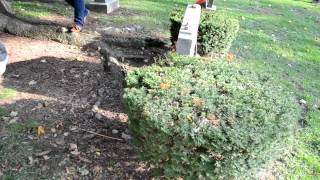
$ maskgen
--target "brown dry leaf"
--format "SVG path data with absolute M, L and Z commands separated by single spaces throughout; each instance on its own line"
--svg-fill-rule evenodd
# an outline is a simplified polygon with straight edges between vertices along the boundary
M 191 113 L 190 112 L 187 116 L 188 121 L 191 122 L 193 121 L 192 116 L 194 115 Z
M 170 157 L 168 155 L 165 160 L 165 161 L 169 161 L 170 159 Z
M 192 97 L 192 102 L 193 102 L 195 106 L 199 107 L 203 106 L 204 102 L 203 100 L 198 97 Z
M 43 126 L 38 126 L 37 129 L 37 135 L 40 136 L 44 135 L 45 134 L 45 130 Z
M 98 166 L 94 166 L 93 171 L 95 174 L 100 174 L 103 170 L 103 168 L 101 166 L 97 165 Z
M 185 96 L 189 94 L 189 90 L 185 89 L 183 89 L 180 94 L 182 95 L 180 96 Z
M 213 126 L 218 126 L 221 124 L 219 123 L 220 121 L 215 115 L 209 114 L 207 117 L 208 120 L 210 124 L 215 125 Z
M 212 158 L 219 161 L 223 160 L 225 157 L 222 155 L 221 154 L 209 151 L 208 153 L 210 154 L 211 158 Z
M 229 52 L 230 53 L 227 53 L 226 57 L 229 62 L 234 61 L 236 57 L 233 53 Z
M 79 156 L 79 160 L 83 162 L 90 163 L 92 163 L 92 161 L 84 157 Z
M 51 150 L 47 150 L 39 153 L 35 153 L 35 156 L 39 157 L 47 155 L 51 152 Z
M 160 85 L 160 89 L 164 89 L 162 90 L 169 89 L 171 87 L 169 83 L 161 83 Z

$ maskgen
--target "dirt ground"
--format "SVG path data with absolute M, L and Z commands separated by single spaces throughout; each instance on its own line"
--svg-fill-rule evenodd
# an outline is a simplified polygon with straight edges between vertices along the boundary
M 0 34 L 0 41 L 4 43 L 9 51 L 10 61 L 1 83 L 2 88 L 16 89 L 15 95 L 4 99 L 0 99 L 0 107 L 5 113 L 0 114 L 0 139 L 3 143 L 0 147 L 0 151 L 4 151 L 5 146 L 9 146 L 12 133 L 8 127 L 21 124 L 27 124 L 31 121 L 36 123 L 36 125 L 26 127 L 19 131 L 19 136 L 22 143 L 19 151 L 11 150 L 17 153 L 14 157 L 18 157 L 18 154 L 22 154 L 20 159 L 12 161 L 10 156 L 6 157 L 0 157 L 0 177 L 9 172 L 14 175 L 30 170 L 32 175 L 38 174 L 44 177 L 52 177 L 74 179 L 150 179 L 149 168 L 139 161 L 130 141 L 130 134 L 127 123 L 127 117 L 121 104 L 122 89 L 120 84 L 109 74 L 104 71 L 100 54 L 95 52 L 86 52 L 80 48 L 53 42 L 35 40 L 13 36 L 6 34 Z M 39 126 L 44 127 L 45 133 L 38 135 Z M 32 177 L 27 173 L 27 177 Z

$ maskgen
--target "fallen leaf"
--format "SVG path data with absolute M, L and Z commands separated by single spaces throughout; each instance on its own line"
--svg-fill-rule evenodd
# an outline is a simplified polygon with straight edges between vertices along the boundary
M 112 134 L 118 134 L 119 131 L 115 129 L 113 129 L 112 132 Z
M 29 163 L 29 165 L 33 165 L 34 163 L 33 157 L 31 156 L 28 157 Z
M 33 85 L 37 84 L 37 82 L 33 80 L 28 83 L 29 85 Z
M 102 172 L 103 168 L 100 166 L 98 165 L 93 168 L 93 172 L 96 174 L 100 174 Z
M 43 156 L 44 160 L 49 160 L 51 158 L 49 156 L 45 155 Z
M 160 89 L 164 89 L 162 90 L 169 89 L 170 88 L 170 84 L 168 83 L 161 83 L 160 85 Z
M 124 133 L 122 133 L 121 137 L 126 140 L 130 140 L 132 137 L 131 136 Z
M 45 59 L 43 59 L 39 62 L 43 63 L 47 63 L 47 60 Z
M 51 132 L 54 133 L 56 133 L 56 129 L 55 128 L 51 128 Z
M 71 154 L 76 156 L 80 155 L 80 151 L 79 153 L 78 149 L 74 149 L 76 150 L 70 152 Z
M 204 102 L 203 100 L 202 100 L 198 97 L 192 97 L 192 102 L 193 102 L 195 106 L 199 107 L 203 106 Z
M 89 174 L 90 173 L 87 169 L 83 168 L 79 168 L 79 173 L 80 171 L 81 176 L 85 176 Z
M 10 114 L 11 117 L 16 117 L 18 114 L 18 112 L 12 111 Z
M 43 126 L 38 126 L 37 131 L 37 135 L 40 136 L 41 136 L 45 134 L 45 130 Z
M 304 105 L 307 104 L 307 101 L 303 99 L 302 98 L 299 102 L 299 103 Z
M 17 117 L 15 117 L 9 121 L 8 124 L 11 124 L 16 123 L 19 118 Z
M 234 61 L 235 57 L 235 55 L 233 53 L 229 52 L 229 54 L 228 52 L 226 56 L 227 60 L 231 62 L 232 61 Z
M 188 121 L 191 122 L 192 122 L 193 119 L 192 118 L 193 114 L 191 113 L 190 112 L 187 116 Z
M 213 126 L 218 126 L 221 124 L 219 123 L 220 121 L 215 115 L 209 114 L 207 117 L 208 120 L 210 124 L 215 125 Z
M 96 151 L 96 155 L 99 156 L 102 154 L 98 151 Z
M 185 89 L 183 89 L 180 94 L 182 95 L 180 96 L 185 96 L 189 94 L 189 90 Z
M 79 160 L 87 163 L 92 163 L 92 161 L 86 158 L 79 156 Z
M 52 151 L 50 150 L 46 150 L 48 151 L 44 151 L 39 153 L 35 153 L 35 156 L 39 157 L 44 156 L 50 153 Z
M 69 146 L 70 146 L 70 150 L 76 150 L 77 149 L 77 145 L 73 143 L 70 143 Z

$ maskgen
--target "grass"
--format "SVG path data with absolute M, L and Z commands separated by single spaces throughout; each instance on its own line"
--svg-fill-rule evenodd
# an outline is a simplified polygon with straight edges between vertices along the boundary
M 146 28 L 153 31 L 164 35 L 165 36 L 169 36 L 169 31 L 168 31 L 170 23 L 169 22 L 169 15 L 174 7 L 179 6 L 185 6 L 189 2 L 193 2 L 193 0 L 162 0 L 158 1 L 146 0 L 120 0 L 120 4 L 122 11 L 118 15 L 117 13 L 109 15 L 103 13 L 99 13 L 91 12 L 91 16 L 97 19 L 100 23 L 108 25 L 111 23 L 116 26 L 135 25 L 142 25 Z M 54 1 L 54 3 L 43 3 L 35 1 L 25 2 L 27 1 L 11 0 L 7 0 L 10 2 L 13 9 L 18 16 L 37 19 L 48 16 L 60 16 L 73 17 L 73 10 L 67 3 L 62 0 L 58 1 Z
M 320 33 L 319 29 L 320 19 L 320 7 L 311 3 L 311 0 L 261 0 L 257 1 L 247 0 L 233 0 L 223 1 L 215 1 L 219 11 L 223 11 L 226 14 L 241 21 L 241 28 L 237 38 L 232 47 L 231 51 L 236 54 L 238 63 L 247 68 L 260 73 L 270 73 L 276 81 L 286 87 L 293 95 L 297 97 L 297 101 L 302 99 L 307 101 L 307 109 L 303 118 L 306 126 L 296 131 L 296 136 L 288 146 L 292 147 L 292 151 L 286 158 L 286 165 L 284 173 L 288 179 L 320 179 L 320 107 Z M 117 25 L 137 24 L 145 26 L 146 28 L 155 32 L 159 32 L 168 37 L 169 33 L 169 15 L 172 9 L 176 6 L 184 6 L 189 2 L 194 2 L 190 0 L 120 0 L 121 7 L 126 11 L 122 12 L 129 15 L 109 15 L 93 13 L 102 23 L 111 23 Z M 11 0 L 13 7 L 20 15 L 34 17 L 55 15 L 72 16 L 72 11 L 68 8 L 63 3 L 53 4 L 29 2 L 20 2 L 16 0 Z
M 56 1 L 53 3 L 43 3 L 35 1 L 29 1 L 31 2 L 26 1 L 10 0 L 7 1 L 11 3 L 11 5 L 12 9 L 16 12 L 18 16 L 33 18 L 41 18 L 41 17 L 58 15 L 67 16 L 72 16 L 73 11 L 71 7 L 67 6 L 63 3 Z
M 256 1 L 242 0 L 240 4 L 235 0 L 219 1 L 216 3 L 220 9 L 230 16 L 237 18 L 241 21 L 241 29 L 235 42 L 231 50 L 237 55 L 239 63 L 247 68 L 257 72 L 272 74 L 273 78 L 278 82 L 283 85 L 296 96 L 298 100 L 302 99 L 306 100 L 308 109 L 304 118 L 306 127 L 298 131 L 296 137 L 289 145 L 293 147 L 292 152 L 293 155 L 287 157 L 287 167 L 285 173 L 288 179 L 320 179 L 320 140 L 320 113 L 319 109 L 320 105 L 320 80 L 319 76 L 320 70 L 320 33 L 317 25 L 320 21 L 320 6 L 316 6 L 308 1 L 300 1 L 286 0 Z
M 0 89 L 0 100 L 3 99 L 14 97 L 16 95 L 16 91 L 14 89 L 6 88 L 2 88 L 4 89 Z
M 38 122 L 31 120 L 22 122 L 12 124 L 5 127 L 2 131 L 6 131 L 8 135 L 6 138 L 2 138 L 0 145 L 0 163 L 3 165 L 1 169 L 3 176 L 0 178 L 8 180 L 12 179 L 41 179 L 41 173 L 36 173 L 37 169 L 29 162 L 29 157 L 32 157 L 32 153 L 34 152 L 32 144 L 26 140 L 24 134 L 31 131 L 35 131 L 36 126 Z

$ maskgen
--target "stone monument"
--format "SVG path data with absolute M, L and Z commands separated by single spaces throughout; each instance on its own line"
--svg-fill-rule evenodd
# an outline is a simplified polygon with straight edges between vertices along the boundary
M 86 5 L 90 10 L 99 12 L 103 12 L 110 13 L 119 8 L 119 0 L 90 0 L 88 4 Z
M 213 1 L 215 0 L 207 0 L 206 5 L 206 9 L 213 10 L 215 11 L 217 9 L 216 6 L 215 6 Z
M 7 52 L 4 45 L 0 42 L 0 76 L 5 72 L 6 68 L 6 66 L 9 60 Z
M 179 33 L 178 40 L 176 46 L 176 52 L 179 54 L 183 55 L 194 56 L 195 55 L 199 25 L 201 12 L 201 6 L 197 4 L 193 4 L 195 5 L 188 5 L 185 13 L 181 27 Z

